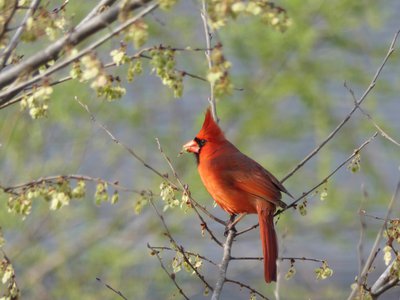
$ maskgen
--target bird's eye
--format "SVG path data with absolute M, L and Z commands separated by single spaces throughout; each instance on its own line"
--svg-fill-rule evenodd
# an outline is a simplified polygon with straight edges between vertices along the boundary
M 207 141 L 204 139 L 200 139 L 196 137 L 194 139 L 200 147 L 204 146 Z
M 206 140 L 205 139 L 201 139 L 199 142 L 199 146 L 204 146 L 206 142 Z

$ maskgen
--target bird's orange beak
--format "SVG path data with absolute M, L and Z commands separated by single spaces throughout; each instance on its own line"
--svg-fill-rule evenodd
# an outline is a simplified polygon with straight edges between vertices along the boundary
M 195 153 L 199 153 L 200 149 L 200 147 L 196 141 L 192 140 L 183 145 L 183 151 Z

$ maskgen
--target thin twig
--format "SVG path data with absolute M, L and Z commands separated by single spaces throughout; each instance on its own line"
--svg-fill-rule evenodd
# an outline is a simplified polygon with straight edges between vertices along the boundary
M 278 257 L 278 260 L 284 261 L 282 260 L 299 261 L 297 260 L 304 261 L 308 261 L 322 263 L 326 261 L 327 260 L 318 259 L 314 258 L 300 257 Z M 231 260 L 257 260 L 261 261 L 265 258 L 261 257 L 231 257 Z
M 391 44 L 387 53 L 381 64 L 377 70 L 370 83 L 368 87 L 363 94 L 356 103 L 358 103 L 352 109 L 349 113 L 335 129 L 329 134 L 327 138 L 310 153 L 294 168 L 281 180 L 282 183 L 292 176 L 296 172 L 322 149 L 337 133 L 347 122 L 351 117 L 357 109 L 366 98 L 370 92 L 375 86 L 378 78 L 383 68 L 391 55 L 394 51 L 394 47 L 396 43 L 398 37 L 400 33 L 400 29 L 399 31 L 397 31 L 392 40 Z
M 376 216 L 366 213 L 366 211 L 365 210 L 361 210 L 360 213 L 361 214 L 367 217 L 372 218 L 378 220 L 384 221 L 385 219 L 381 217 Z M 396 218 L 390 218 L 392 219 L 388 219 L 388 221 L 400 221 L 400 219 Z
M 256 294 L 257 295 L 263 299 L 267 300 L 270 298 L 268 298 L 262 294 L 258 291 L 254 289 L 250 286 L 238 281 L 226 278 L 225 281 L 228 283 L 232 283 L 238 285 L 242 288 L 244 288 L 243 287 L 247 289 L 252 293 Z
M 96 277 L 96 280 L 103 284 L 105 286 L 116 294 L 122 298 L 126 300 L 127 300 L 129 299 L 125 297 L 122 293 L 122 292 L 119 291 L 113 288 L 113 287 L 106 283 L 101 280 L 100 278 Z
M 11 8 L 8 8 L 12 11 L 10 12 L 7 17 L 4 10 L 2 10 L 2 18 L 3 16 L 2 25 L 2 30 L 0 33 L 0 40 L 3 40 L 4 36 L 6 33 L 11 31 L 12 29 L 8 26 L 9 24 L 13 19 L 17 10 L 21 8 L 18 5 L 18 1 L 14 1 Z
M 202 0 L 202 7 L 201 16 L 203 23 L 205 35 L 207 49 L 211 49 L 211 43 L 212 37 L 208 23 L 208 18 L 206 1 Z M 210 82 L 210 96 L 208 100 L 209 103 L 211 107 L 211 111 L 214 119 L 217 124 L 219 121 L 218 114 L 217 116 L 216 102 L 214 94 L 214 87 L 213 83 Z M 210 71 L 211 70 L 213 65 L 212 63 L 210 50 L 206 50 L 205 53 L 206 58 L 208 63 L 208 67 Z
M 4 68 L 10 55 L 17 45 L 19 41 L 19 39 L 22 33 L 25 28 L 25 25 L 29 18 L 33 15 L 37 8 L 40 3 L 40 0 L 33 0 L 30 5 L 19 27 L 10 41 L 7 47 L 2 54 L 3 58 L 2 59 L 0 70 Z
M 165 221 L 163 216 L 158 210 L 153 201 L 150 199 L 149 201 L 157 215 L 161 221 L 166 232 L 166 234 L 170 240 L 170 241 L 178 250 L 182 255 L 183 258 L 185 262 L 193 271 L 202 282 L 211 290 L 213 290 L 212 286 L 206 281 L 204 276 L 203 275 L 199 273 L 198 269 L 194 266 L 193 265 L 187 257 L 186 253 L 183 247 L 179 245 L 178 244 L 173 237 Z
M 6 187 L 0 186 L 6 193 L 12 192 L 19 189 L 24 189 L 44 183 L 52 183 L 56 182 L 60 180 L 67 180 L 71 179 L 76 180 L 81 180 L 93 182 L 103 182 L 119 190 L 123 191 L 136 193 L 141 194 L 141 191 L 136 190 L 132 189 L 119 185 L 119 183 L 115 181 L 114 182 L 102 179 L 103 178 L 97 178 L 85 175 L 77 174 L 70 174 L 68 175 L 57 175 L 44 177 L 24 183 L 13 186 Z
M 307 196 L 312 192 L 325 183 L 339 170 L 350 161 L 357 155 L 358 155 L 361 150 L 373 140 L 377 136 L 378 132 L 375 132 L 370 138 L 366 140 L 363 144 L 353 151 L 353 154 L 351 155 L 334 170 L 327 176 L 318 184 L 305 193 L 297 199 L 291 203 L 284 209 L 281 210 L 274 214 L 278 215 L 284 211 L 295 206 L 299 201 Z
M 359 265 L 359 269 L 358 276 L 360 276 L 362 271 L 362 268 L 364 264 L 363 248 L 364 244 L 364 238 L 367 224 L 366 224 L 364 216 L 362 213 L 362 208 L 363 204 L 367 198 L 368 196 L 367 192 L 364 185 L 363 184 L 362 189 L 363 197 L 360 206 L 359 210 L 360 226 L 360 234 L 359 241 L 357 247 L 358 259 Z
M 352 97 L 354 102 L 354 104 L 362 114 L 368 118 L 374 126 L 381 134 L 383 137 L 387 139 L 391 142 L 400 147 L 400 143 L 398 142 L 394 139 L 388 134 L 379 126 L 368 112 L 367 112 L 358 104 L 357 99 L 353 90 L 348 86 L 346 82 L 345 81 L 344 85 L 347 90 L 348 90 Z
M 217 266 L 217 263 L 216 263 L 210 259 L 204 256 L 199 254 L 200 253 L 196 253 L 189 251 L 185 251 L 187 250 L 183 251 L 189 256 L 198 257 L 203 260 L 215 266 Z M 162 246 L 153 246 L 150 248 L 157 250 L 164 250 L 176 252 L 180 252 L 176 249 L 174 249 L 170 247 Z
M 359 288 L 367 279 L 368 273 L 373 262 L 376 256 L 377 250 L 384 231 L 386 226 L 386 223 L 389 218 L 391 211 L 395 201 L 399 195 L 400 191 L 400 181 L 398 181 L 395 191 L 388 205 L 386 213 L 384 222 L 381 227 L 377 235 L 374 243 L 372 247 L 369 255 L 360 275 L 357 279 L 357 286 L 353 289 L 348 298 L 350 300 L 354 298 Z
M 134 158 L 140 162 L 147 168 L 165 180 L 167 180 L 172 186 L 176 188 L 176 185 L 167 178 L 161 173 L 151 166 L 146 162 L 140 156 L 135 153 L 133 149 L 127 146 L 119 140 L 102 124 L 98 122 L 97 121 L 95 117 L 91 112 L 86 104 L 82 103 L 75 95 L 75 100 L 85 109 L 90 116 L 92 122 L 99 126 L 115 143 L 119 145 L 131 154 Z
M 155 250 L 153 250 L 157 247 L 153 247 L 149 244 L 147 244 L 147 247 L 152 250 L 152 252 L 151 254 L 155 255 L 158 259 L 163 270 L 174 283 L 179 292 L 185 299 L 189 300 L 189 297 L 184 293 L 182 289 L 178 284 L 176 280 L 176 277 L 174 273 L 169 273 L 169 272 L 165 266 L 159 254 L 159 251 Z

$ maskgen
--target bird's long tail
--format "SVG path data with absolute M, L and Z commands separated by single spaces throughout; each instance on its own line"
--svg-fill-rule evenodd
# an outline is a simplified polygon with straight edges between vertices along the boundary
M 264 274 L 265 280 L 268 284 L 272 281 L 276 281 L 277 275 L 277 268 L 276 261 L 278 257 L 278 248 L 277 239 L 274 227 L 273 218 L 275 207 L 273 207 L 268 203 L 264 202 L 257 205 L 257 210 L 260 228 L 260 235 L 262 244 L 264 260 Z

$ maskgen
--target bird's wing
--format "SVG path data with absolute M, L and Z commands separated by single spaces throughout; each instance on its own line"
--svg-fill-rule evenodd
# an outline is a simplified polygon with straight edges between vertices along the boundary
M 281 201 L 281 195 L 280 191 L 287 193 L 286 189 L 283 186 L 275 177 L 255 161 L 241 153 L 227 157 L 223 162 L 224 166 L 221 166 L 221 170 L 223 177 L 229 181 L 230 185 L 235 187 L 254 196 L 265 200 L 281 207 L 286 207 L 285 203 Z

